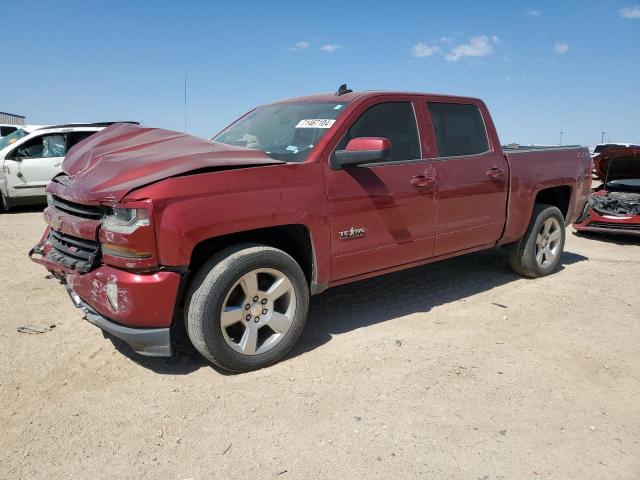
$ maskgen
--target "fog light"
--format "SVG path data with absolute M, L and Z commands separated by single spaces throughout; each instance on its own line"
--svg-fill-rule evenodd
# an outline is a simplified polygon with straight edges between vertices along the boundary
M 107 297 L 112 308 L 117 311 L 118 309 L 118 288 L 116 283 L 107 283 L 106 286 Z

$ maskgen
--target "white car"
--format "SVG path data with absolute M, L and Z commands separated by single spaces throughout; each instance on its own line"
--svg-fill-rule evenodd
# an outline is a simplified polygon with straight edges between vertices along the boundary
M 1 210 L 6 211 L 13 206 L 20 205 L 46 202 L 45 188 L 51 179 L 59 173 L 62 162 L 67 151 L 76 144 L 115 122 L 101 123 L 71 124 L 47 126 L 30 126 L 22 127 L 5 137 L 0 138 L 0 178 Z

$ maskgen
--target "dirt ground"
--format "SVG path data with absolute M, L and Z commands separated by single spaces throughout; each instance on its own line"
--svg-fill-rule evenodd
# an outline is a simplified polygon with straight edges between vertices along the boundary
M 62 287 L 26 258 L 27 249 L 38 241 L 44 225 L 36 209 L 0 215 L 0 276 L 2 323 L 0 342 L 0 479 L 108 478 L 165 479 L 259 478 L 294 479 L 434 478 L 441 479 L 640 479 L 640 241 L 578 237 L 568 232 L 563 269 L 550 277 L 529 281 L 512 274 L 501 251 L 484 252 L 330 290 L 312 300 L 312 312 L 301 341 L 285 361 L 264 370 L 242 375 L 223 375 L 193 355 L 154 360 L 135 356 L 123 345 L 107 339 L 73 307 Z M 42 335 L 18 333 L 18 327 L 31 324 L 56 326 Z

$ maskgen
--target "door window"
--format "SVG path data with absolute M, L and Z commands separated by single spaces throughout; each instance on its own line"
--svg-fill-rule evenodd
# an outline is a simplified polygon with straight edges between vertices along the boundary
M 42 157 L 45 158 L 63 157 L 66 153 L 66 147 L 65 136 L 61 134 L 56 135 L 49 135 L 42 137 L 43 149 Z
M 70 150 L 74 146 L 97 132 L 95 131 L 83 131 L 79 132 L 74 132 L 67 134 L 67 150 Z
M 357 119 L 347 133 L 339 143 L 335 150 L 345 149 L 350 139 L 361 137 L 380 137 L 389 139 L 392 147 L 392 161 L 412 160 L 421 158 L 419 138 L 412 102 L 387 102 L 373 105 Z
M 44 135 L 31 139 L 16 149 L 11 156 L 15 158 L 23 159 L 42 158 L 61 157 L 66 154 L 66 147 L 65 136 L 61 134 L 50 134 L 48 135 Z
M 477 106 L 469 104 L 437 103 L 428 102 L 428 108 L 434 128 L 440 158 L 441 157 L 462 156 L 484 153 L 489 150 L 488 140 L 486 130 L 482 116 Z

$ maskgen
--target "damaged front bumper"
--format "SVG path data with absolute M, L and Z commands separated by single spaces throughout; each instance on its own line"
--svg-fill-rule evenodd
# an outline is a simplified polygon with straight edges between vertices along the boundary
M 574 229 L 579 232 L 590 232 L 614 234 L 640 236 L 640 193 L 623 190 L 619 187 L 613 190 L 611 185 L 607 190 L 600 188 L 592 193 L 583 213 L 573 224 Z
M 591 208 L 585 217 L 580 221 L 573 224 L 574 229 L 579 232 L 588 232 L 614 234 L 640 236 L 640 216 L 624 216 L 602 215 Z
M 43 240 L 28 253 L 31 260 L 42 265 L 63 284 L 75 306 L 83 311 L 86 319 L 103 330 L 127 343 L 137 353 L 148 356 L 171 356 L 172 352 L 170 332 L 182 274 L 174 271 L 161 271 L 145 273 L 131 272 L 104 265 L 85 273 L 81 273 L 69 267 L 54 261 L 49 254 L 51 246 L 46 240 L 46 233 Z
M 146 329 L 125 327 L 116 323 L 101 315 L 81 299 L 69 285 L 65 283 L 64 286 L 71 299 L 75 306 L 83 311 L 87 320 L 111 335 L 124 341 L 137 353 L 144 356 L 161 357 L 168 357 L 172 355 L 170 328 L 154 328 Z

